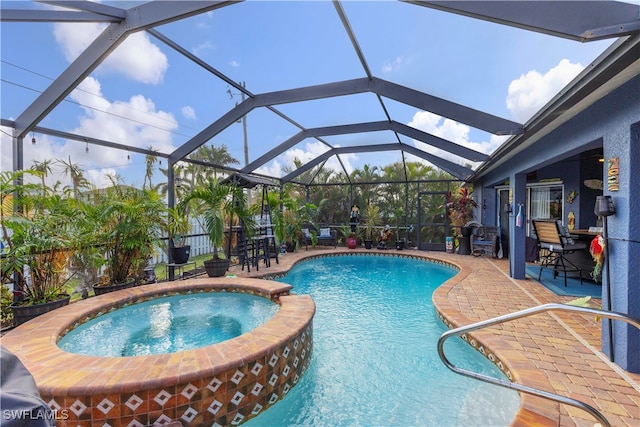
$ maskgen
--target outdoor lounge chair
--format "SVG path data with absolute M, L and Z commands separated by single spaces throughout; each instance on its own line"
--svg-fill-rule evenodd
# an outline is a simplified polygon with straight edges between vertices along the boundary
M 581 269 L 564 256 L 579 250 L 586 250 L 586 243 L 574 243 L 569 234 L 563 230 L 561 224 L 556 220 L 533 220 L 532 222 L 538 243 L 540 263 L 540 270 L 538 280 L 540 280 L 543 268 L 548 267 L 553 267 L 553 276 L 555 280 L 560 271 L 564 273 L 564 286 L 567 287 L 567 273 L 577 273 L 582 285 L 582 278 Z
M 316 234 L 317 238 L 317 245 L 324 245 L 328 246 L 332 245 L 337 248 L 337 231 L 328 227 L 326 228 L 320 228 L 318 233 Z M 312 244 L 311 232 L 316 232 L 310 227 L 302 229 L 303 234 L 303 238 L 305 245 L 305 249 L 307 249 L 308 245 Z
M 486 226 L 481 225 L 481 226 L 474 228 L 471 238 L 471 251 L 472 255 L 477 256 L 488 254 L 495 258 L 498 236 L 498 227 Z

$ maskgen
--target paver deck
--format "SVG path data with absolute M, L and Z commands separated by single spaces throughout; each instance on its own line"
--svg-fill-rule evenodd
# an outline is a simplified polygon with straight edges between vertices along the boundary
M 508 368 L 516 382 L 583 401 L 603 413 L 612 426 L 640 426 L 640 375 L 627 372 L 611 362 L 601 350 L 600 324 L 593 316 L 576 313 L 562 313 L 555 312 L 535 315 L 474 333 Z M 407 250 L 403 253 L 439 259 L 458 265 L 461 269 L 460 273 L 436 291 L 434 302 L 437 310 L 447 316 L 454 326 L 460 326 L 547 303 L 565 303 L 575 298 L 556 295 L 533 279 L 517 280 L 510 278 L 508 259 L 500 260 L 485 256 L 477 257 L 443 253 Z M 579 409 L 537 397 L 523 396 L 521 409 L 511 425 L 518 426 L 544 425 L 549 426 L 594 426 L 598 423 L 591 415 Z M 281 256 L 279 264 L 271 263 L 271 267 L 245 273 L 234 267 L 232 272 L 241 276 L 257 277 L 288 270 L 297 261 L 309 255 L 338 252 L 348 250 L 323 247 Z M 599 304 L 600 300 L 593 300 L 593 304 Z

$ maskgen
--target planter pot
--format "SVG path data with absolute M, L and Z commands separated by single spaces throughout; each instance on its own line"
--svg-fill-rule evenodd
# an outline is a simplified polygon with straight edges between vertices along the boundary
M 372 247 L 373 241 L 371 240 L 365 240 L 364 242 L 366 250 L 367 249 L 372 249 Z
M 398 250 L 402 250 L 404 249 L 405 243 L 404 241 L 396 241 L 395 244 L 396 249 Z
M 204 266 L 207 273 L 208 277 L 221 277 L 225 275 L 228 269 L 229 265 L 229 259 L 213 259 L 204 261 Z
M 117 284 L 111 285 L 93 285 L 94 294 L 97 296 L 116 291 L 133 287 L 135 284 L 135 280 L 131 280 L 124 283 Z
M 70 295 L 61 295 L 61 298 L 57 300 L 35 305 L 12 305 L 11 308 L 13 312 L 14 322 L 14 326 L 17 326 L 30 320 L 38 316 L 58 308 L 68 305 L 70 301 Z
M 295 250 L 295 245 L 292 243 L 287 242 L 285 246 L 286 248 L 286 252 L 291 253 L 293 253 Z
M 190 254 L 190 245 L 186 245 L 179 247 L 172 247 L 171 250 L 172 259 L 174 264 L 184 264 L 188 262 Z
M 470 237 L 473 231 L 473 228 L 471 227 L 470 227 L 465 226 L 461 227 L 461 233 L 463 237 Z
M 347 247 L 351 249 L 355 249 L 357 245 L 357 239 L 355 238 L 347 238 L 346 241 Z

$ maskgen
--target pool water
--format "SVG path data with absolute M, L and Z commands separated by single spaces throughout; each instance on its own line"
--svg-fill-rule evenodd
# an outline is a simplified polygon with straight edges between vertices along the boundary
M 290 426 L 294 425 L 323 426 L 508 426 L 519 408 L 519 398 L 516 392 L 457 375 L 447 369 L 437 355 L 437 339 L 446 329 L 435 313 L 431 300 L 433 291 L 457 272 L 453 268 L 409 258 L 367 255 L 328 257 L 299 263 L 281 281 L 293 285 L 295 294 L 311 294 L 315 303 L 313 358 L 308 370 L 284 399 L 244 425 L 251 426 Z M 457 338 L 448 340 L 445 347 L 449 359 L 456 365 L 500 378 L 505 378 L 494 365 L 463 341 Z
M 234 338 L 263 324 L 277 312 L 279 306 L 266 298 L 245 294 L 213 292 L 209 293 L 177 295 L 159 298 L 127 306 L 102 315 L 84 323 L 67 334 L 58 342 L 58 346 L 65 351 L 78 354 L 112 357 L 172 353 L 210 345 Z

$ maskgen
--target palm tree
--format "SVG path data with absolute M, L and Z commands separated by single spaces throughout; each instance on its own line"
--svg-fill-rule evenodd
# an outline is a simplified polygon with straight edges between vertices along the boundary
M 185 209 L 189 204 L 194 203 L 196 211 L 204 216 L 204 227 L 213 246 L 213 259 L 204 263 L 207 269 L 208 262 L 214 265 L 221 260 L 217 249 L 222 246 L 224 240 L 227 221 L 236 215 L 243 223 L 250 236 L 254 227 L 253 217 L 246 206 L 246 197 L 242 189 L 235 186 L 219 184 L 215 179 L 209 179 L 207 183 L 197 186 L 180 200 L 177 209 Z M 229 259 L 223 260 L 226 265 L 219 275 L 223 275 L 227 268 Z
M 362 169 L 355 169 L 351 175 L 353 181 L 363 183 L 370 183 L 378 181 L 380 178 L 378 165 L 372 167 L 368 164 L 365 164 Z M 376 201 L 373 200 L 376 196 L 377 190 L 377 185 L 363 185 L 358 187 L 359 188 L 363 206 L 367 206 Z
M 158 157 L 154 155 L 147 154 L 145 157 L 145 163 L 146 167 L 144 179 L 142 188 L 144 189 L 147 188 L 147 180 L 149 188 L 153 187 L 152 186 L 152 179 L 154 166 L 158 161 Z M 152 146 L 148 146 L 148 150 L 153 151 L 158 151 L 154 150 Z
M 53 172 L 53 166 L 55 163 L 55 161 L 50 159 L 46 159 L 41 162 L 34 160 L 31 168 L 29 169 L 40 172 L 41 183 L 43 190 L 46 186 L 45 180 L 48 175 Z
M 235 164 L 240 164 L 238 160 L 229 154 L 227 146 L 223 144 L 218 147 L 212 145 L 208 146 L 204 145 L 197 149 L 192 156 L 194 159 L 207 162 L 219 166 L 227 166 Z M 197 183 L 204 183 L 210 178 L 217 179 L 217 169 L 198 165 L 193 165 Z
M 78 198 L 80 188 L 89 188 L 89 182 L 85 179 L 81 165 L 72 163 L 70 156 L 69 155 L 67 163 L 63 160 L 57 160 L 57 163 L 63 167 L 63 172 L 65 176 L 69 176 L 72 182 L 72 186 L 73 190 L 74 198 Z

